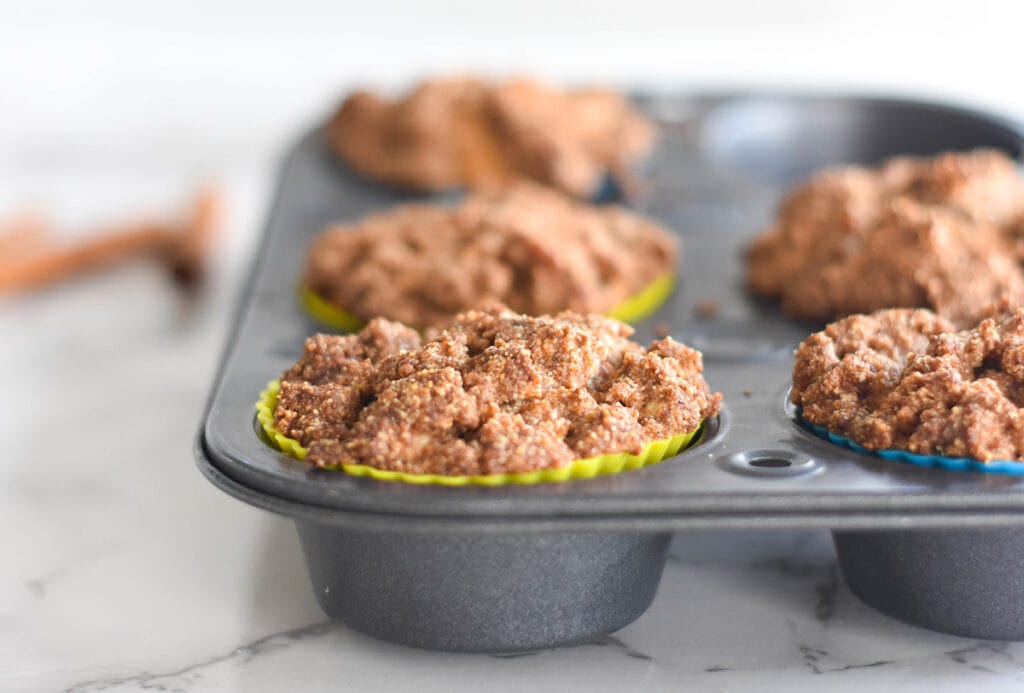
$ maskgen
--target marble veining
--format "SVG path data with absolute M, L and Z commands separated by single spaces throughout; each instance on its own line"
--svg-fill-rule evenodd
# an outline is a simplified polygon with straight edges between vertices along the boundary
M 117 547 L 113 545 L 99 545 L 79 552 L 60 565 L 45 572 L 28 579 L 26 584 L 35 597 L 41 599 L 45 597 L 48 590 L 57 582 L 72 575 L 74 571 L 90 561 L 115 551 Z
M 612 635 L 605 635 L 591 640 L 589 644 L 594 646 L 609 647 L 616 651 L 620 652 L 625 656 L 642 661 L 651 662 L 655 661 L 654 658 L 633 648 L 619 638 Z
M 821 580 L 814 585 L 818 600 L 815 606 L 815 616 L 820 621 L 826 621 L 830 619 L 834 611 L 837 594 L 840 588 L 840 582 L 839 567 L 837 562 L 830 562 Z
M 205 670 L 215 665 L 229 663 L 240 666 L 267 652 L 288 647 L 305 639 L 323 635 L 339 628 L 338 624 L 328 621 L 268 635 L 240 646 L 226 653 L 213 656 L 171 671 L 159 672 L 140 672 L 129 676 L 95 679 L 75 683 L 63 689 L 61 693 L 93 693 L 136 686 L 141 689 L 163 691 L 170 693 L 184 693 L 198 680 L 202 678 Z
M 639 660 L 649 662 L 655 661 L 652 657 L 633 648 L 619 638 L 612 635 L 603 635 L 592 639 L 587 642 L 571 647 L 607 647 L 628 657 Z M 488 656 L 499 659 L 512 659 L 533 656 L 547 652 L 558 651 L 557 647 L 555 650 L 544 650 L 510 653 L 493 653 Z
M 1017 648 L 1011 649 L 1011 643 L 978 641 L 977 643 L 960 648 L 944 652 L 943 654 L 955 663 L 967 666 L 973 670 L 996 674 L 998 669 L 988 663 L 1005 665 L 1009 664 L 1020 669 L 1024 664 L 1018 659 Z

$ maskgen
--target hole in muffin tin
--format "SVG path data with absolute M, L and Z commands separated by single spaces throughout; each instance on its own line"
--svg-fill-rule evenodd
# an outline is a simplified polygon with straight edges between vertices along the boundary
M 721 460 L 721 464 L 727 470 L 736 473 L 761 477 L 790 477 L 808 474 L 816 471 L 821 468 L 820 463 L 807 455 L 787 450 L 755 450 L 736 453 L 727 456 Z
M 792 461 L 791 460 L 774 457 L 759 457 L 749 460 L 748 464 L 755 467 L 774 468 L 788 467 L 792 465 Z

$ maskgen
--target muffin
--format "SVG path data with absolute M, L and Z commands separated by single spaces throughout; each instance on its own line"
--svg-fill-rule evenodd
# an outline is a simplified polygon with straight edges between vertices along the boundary
M 781 205 L 775 225 L 754 241 L 747 252 L 747 281 L 753 293 L 780 300 L 783 312 L 798 318 L 818 321 L 890 307 L 929 308 L 964 328 L 979 323 L 988 304 L 1006 295 L 1014 303 L 1024 303 L 1024 271 L 1021 266 L 1021 220 L 1024 216 L 1024 186 L 1013 161 L 998 151 L 981 149 L 966 153 L 946 153 L 933 158 L 895 158 L 874 169 L 856 166 L 824 170 L 790 192 Z
M 791 395 L 804 420 L 870 450 L 900 450 L 919 455 L 966 458 L 982 462 L 1024 460 L 1024 311 L 1004 304 L 971 328 L 959 331 L 949 320 L 925 309 L 888 309 L 869 315 L 853 315 L 832 324 L 805 340 L 796 352 Z
M 643 454 L 648 444 L 697 431 L 705 419 L 718 413 L 721 395 L 710 391 L 703 378 L 701 354 L 666 337 L 644 348 L 628 339 L 633 329 L 610 318 L 565 312 L 556 316 L 532 317 L 499 310 L 461 314 L 448 329 L 427 340 L 409 326 L 377 318 L 357 335 L 317 335 L 307 340 L 302 358 L 282 375 L 272 422 L 273 430 L 303 446 L 308 463 L 325 468 L 360 466 L 412 475 L 469 476 L 519 474 L 566 467 L 579 460 L 615 453 Z
M 522 184 L 503 192 L 473 194 L 456 207 L 421 204 L 406 205 L 324 231 L 310 246 L 306 269 L 306 285 L 318 299 L 365 322 L 374 317 L 383 317 L 419 327 L 442 326 L 458 313 L 500 303 L 522 313 L 537 315 L 566 311 L 610 313 L 642 293 L 647 300 L 642 306 L 652 310 L 671 291 L 677 252 L 676 238 L 656 223 L 619 206 L 590 206 L 533 184 Z M 644 310 L 616 317 L 635 320 Z
M 528 179 L 584 199 L 597 194 L 607 173 L 621 180 L 631 165 L 651 150 L 655 136 L 654 126 L 619 94 L 605 89 L 562 90 L 530 79 L 492 81 L 476 78 L 430 80 L 422 83 L 407 95 L 392 101 L 371 92 L 360 91 L 346 98 L 327 126 L 328 143 L 337 157 L 363 176 L 405 188 L 428 191 L 464 186 L 473 188 L 504 186 Z

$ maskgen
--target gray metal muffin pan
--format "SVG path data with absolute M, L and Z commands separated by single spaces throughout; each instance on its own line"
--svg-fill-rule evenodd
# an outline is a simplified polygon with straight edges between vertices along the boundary
M 678 290 L 656 315 L 637 326 L 637 340 L 648 343 L 660 328 L 704 352 L 708 384 L 725 395 L 723 411 L 696 446 L 654 467 L 590 480 L 528 486 L 449 488 L 381 482 L 316 470 L 275 451 L 259 436 L 253 405 L 261 389 L 299 356 L 304 338 L 323 329 L 304 313 L 295 299 L 307 243 L 323 226 L 411 200 L 407 195 L 358 178 L 332 159 L 318 129 L 304 136 L 286 157 L 267 225 L 195 447 L 199 467 L 216 486 L 248 503 L 295 519 L 317 596 L 327 614 L 383 640 L 439 650 L 509 652 L 579 642 L 623 626 L 641 615 L 654 596 L 672 531 L 717 528 L 825 527 L 833 530 L 842 573 L 853 592 L 884 613 L 928 628 L 975 637 L 1024 640 L 1024 477 L 922 469 L 854 453 L 817 438 L 795 424 L 785 402 L 795 345 L 818 326 L 795 322 L 744 292 L 742 249 L 770 220 L 786 187 L 820 167 L 841 162 L 872 163 L 893 155 L 992 145 L 1020 158 L 1024 142 L 1021 128 L 998 118 L 939 105 L 874 98 L 751 93 L 726 95 L 640 97 L 637 102 L 660 123 L 663 136 L 633 205 L 681 234 L 684 247 Z M 699 317 L 696 306 L 711 300 L 718 308 L 712 317 Z

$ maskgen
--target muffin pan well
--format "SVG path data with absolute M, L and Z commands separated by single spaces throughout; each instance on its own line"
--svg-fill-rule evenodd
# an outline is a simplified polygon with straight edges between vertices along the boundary
M 332 158 L 318 129 L 301 138 L 283 163 L 278 189 L 195 448 L 200 468 L 221 490 L 254 505 L 295 519 L 320 604 L 331 616 L 384 640 L 437 649 L 506 652 L 578 642 L 624 625 L 639 616 L 651 601 L 664 563 L 669 532 L 710 528 L 824 527 L 834 530 L 841 569 L 853 592 L 883 612 L 928 628 L 977 637 L 1024 639 L 1024 613 L 1016 596 L 1024 587 L 1024 558 L 1014 550 L 1024 517 L 1024 477 L 920 468 L 863 455 L 822 440 L 796 423 L 786 401 L 794 347 L 819 325 L 796 322 L 744 292 L 743 248 L 773 217 L 775 205 L 789 184 L 823 166 L 847 162 L 872 163 L 897 154 L 934 154 L 950 148 L 997 147 L 1019 159 L 1024 148 L 1023 128 L 987 115 L 926 103 L 858 97 L 744 94 L 715 96 L 640 97 L 639 104 L 660 123 L 663 135 L 633 206 L 681 234 L 683 247 L 678 290 L 655 315 L 637 326 L 636 342 L 650 342 L 660 328 L 703 353 L 710 388 L 725 394 L 723 412 L 693 447 L 655 466 L 591 480 L 528 486 L 449 488 L 382 482 L 313 469 L 270 448 L 257 430 L 254 405 L 261 390 L 300 354 L 304 337 L 321 329 L 300 306 L 298 288 L 307 242 L 325 226 L 410 200 L 352 175 Z

